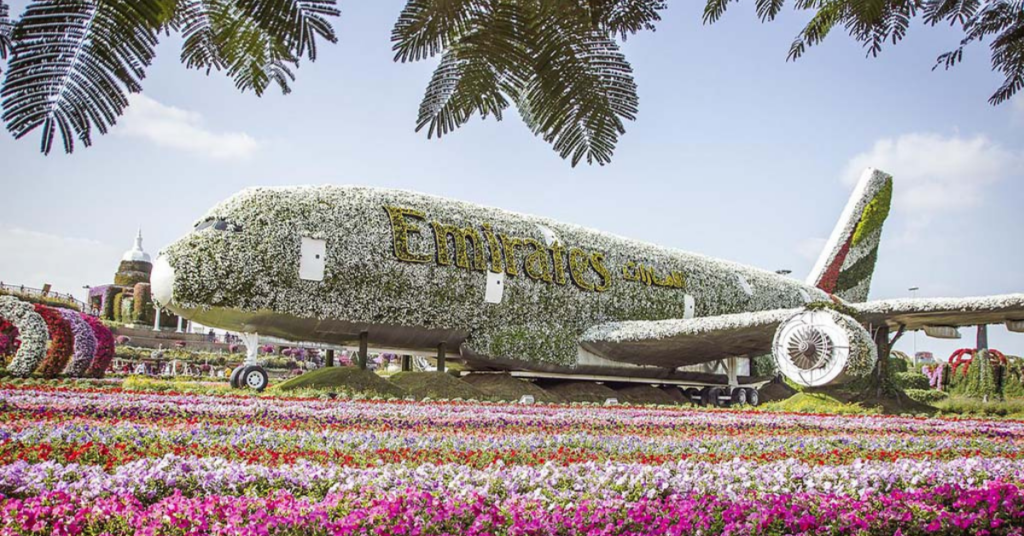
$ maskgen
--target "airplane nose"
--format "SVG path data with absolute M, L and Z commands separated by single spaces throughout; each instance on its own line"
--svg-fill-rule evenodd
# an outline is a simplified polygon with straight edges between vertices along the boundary
M 159 304 L 164 307 L 169 305 L 173 296 L 173 288 L 175 276 L 174 271 L 167 260 L 164 256 L 159 256 L 154 264 L 151 274 L 151 289 L 153 299 Z

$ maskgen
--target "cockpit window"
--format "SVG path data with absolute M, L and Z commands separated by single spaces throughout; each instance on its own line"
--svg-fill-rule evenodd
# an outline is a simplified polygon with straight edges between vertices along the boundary
M 208 219 L 196 225 L 194 231 L 200 231 L 212 227 L 214 230 L 219 231 L 242 232 L 242 226 L 239 224 L 229 222 L 223 219 Z

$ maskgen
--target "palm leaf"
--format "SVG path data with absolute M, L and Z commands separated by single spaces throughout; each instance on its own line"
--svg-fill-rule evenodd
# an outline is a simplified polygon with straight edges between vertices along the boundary
M 638 100 L 630 66 L 614 40 L 599 32 L 583 28 L 552 23 L 551 13 L 538 12 L 533 18 L 527 43 L 531 45 L 530 56 L 533 60 L 531 75 L 516 98 L 525 121 L 532 131 L 553 145 L 555 150 L 575 166 L 585 158 L 588 163 L 609 163 L 619 136 L 625 132 L 623 119 L 634 120 L 638 106 Z
M 13 25 L 9 17 L 9 8 L 3 0 L 0 0 L 0 59 L 6 60 L 11 50 L 11 36 L 13 29 Z
M 204 69 L 208 75 L 211 70 L 220 70 L 227 67 L 221 52 L 221 48 L 217 41 L 217 31 L 214 25 L 215 14 L 224 12 L 229 8 L 225 5 L 228 0 L 180 0 L 173 25 L 181 32 L 183 39 L 181 58 L 182 63 L 188 68 Z
M 269 33 L 251 17 L 246 15 L 233 5 L 226 3 L 212 5 L 220 8 L 211 12 L 211 18 L 214 35 L 214 40 L 218 47 L 220 57 L 226 66 L 227 74 L 234 78 L 236 87 L 242 91 L 253 91 L 260 97 L 271 83 L 276 83 L 284 94 L 291 93 L 290 82 L 295 80 L 294 70 L 298 65 L 298 58 L 290 47 L 278 38 Z
M 270 40 L 279 42 L 296 57 L 306 56 L 313 62 L 316 58 L 316 38 L 321 38 L 331 43 L 337 43 L 337 38 L 328 18 L 338 16 L 341 12 L 336 8 L 337 0 L 235 0 L 238 8 L 269 36 Z
M 392 31 L 393 48 L 395 52 L 395 61 L 416 61 L 437 55 L 475 29 L 479 18 L 487 15 L 490 2 L 483 0 L 409 0 L 403 9 Z
M 2 92 L 4 113 L 2 117 L 13 136 L 20 138 L 42 126 L 41 147 L 42 153 L 49 153 L 56 133 L 60 132 L 65 151 L 73 152 L 75 136 L 86 146 L 90 145 L 92 129 L 105 133 L 127 106 L 126 93 L 140 91 L 145 68 L 152 62 L 158 29 L 166 22 L 167 5 L 161 0 L 36 0 L 29 4 L 13 32 L 13 52 Z

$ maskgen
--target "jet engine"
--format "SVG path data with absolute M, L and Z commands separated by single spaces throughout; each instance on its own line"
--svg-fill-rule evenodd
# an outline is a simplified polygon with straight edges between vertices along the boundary
M 878 357 L 876 347 L 869 332 L 853 318 L 833 310 L 803 310 L 779 325 L 775 334 L 772 352 L 778 368 L 786 377 L 800 385 L 810 387 L 844 382 L 871 374 Z

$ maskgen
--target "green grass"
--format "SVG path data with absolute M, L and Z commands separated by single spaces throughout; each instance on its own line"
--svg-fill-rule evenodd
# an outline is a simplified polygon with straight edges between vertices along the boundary
M 403 398 L 407 391 L 370 371 L 359 369 L 355 367 L 326 367 L 309 372 L 288 380 L 273 387 L 277 391 L 292 391 L 300 389 L 311 389 L 325 391 L 333 391 L 348 395 L 357 394 L 370 397 L 395 398 Z
M 800 392 L 787 399 L 762 405 L 759 409 L 767 411 L 845 415 L 864 414 L 879 414 L 880 410 L 874 407 L 866 408 L 857 403 L 843 402 L 836 398 L 823 393 L 813 392 Z
M 989 418 L 994 417 L 1002 417 L 1016 419 L 1024 419 L 1024 399 L 991 400 L 986 402 L 981 399 L 958 396 L 953 396 L 932 404 L 939 409 L 941 415 L 948 416 L 952 415 Z

